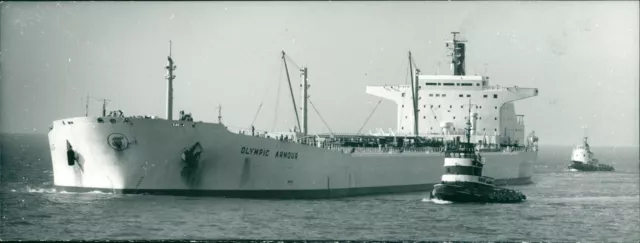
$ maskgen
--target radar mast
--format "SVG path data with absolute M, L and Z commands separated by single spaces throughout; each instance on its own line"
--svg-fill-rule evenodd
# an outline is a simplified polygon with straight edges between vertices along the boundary
M 454 76 L 466 76 L 465 65 L 465 52 L 466 40 L 460 40 L 456 38 L 459 32 L 450 32 L 453 34 L 453 38 L 451 42 L 447 42 L 446 46 L 454 51 L 451 53 L 452 59 L 452 65 Z

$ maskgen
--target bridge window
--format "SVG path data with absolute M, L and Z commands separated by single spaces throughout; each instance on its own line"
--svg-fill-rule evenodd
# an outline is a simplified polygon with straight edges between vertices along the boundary
M 442 107 L 440 106 L 442 105 L 438 105 L 438 108 Z
M 426 119 L 426 116 L 423 116 L 423 119 Z
M 450 105 L 450 108 L 452 108 L 452 105 Z
M 496 94 L 493 95 L 494 98 L 498 98 L 498 95 Z
M 497 106 L 493 107 L 496 109 L 497 109 Z
M 429 94 L 429 97 L 433 97 L 433 94 Z
M 442 97 L 446 97 L 446 94 L 442 94 Z
M 440 97 L 440 94 L 436 94 L 436 97 Z
M 494 120 L 497 120 L 497 117 L 495 117 Z
M 478 83 L 476 83 L 476 86 L 480 86 L 480 84 Z
M 454 83 L 443 83 L 444 86 L 454 86 Z
M 471 97 L 471 95 L 469 94 L 467 94 L 466 97 Z
M 431 83 L 427 82 L 428 83 L 424 83 L 426 84 L 424 85 L 433 86 L 437 85 L 437 83 Z
M 463 104 L 462 106 L 461 104 L 461 108 L 464 108 Z
M 485 94 L 484 93 L 483 98 L 487 98 L 488 96 L 489 95 Z
M 430 108 L 433 108 L 433 105 L 431 105 Z
M 473 86 L 473 84 L 471 83 L 461 83 L 461 86 Z
M 455 119 L 455 116 L 453 116 L 453 119 Z
M 463 94 L 459 94 L 459 97 L 463 97 Z
M 401 96 L 404 97 L 405 97 L 405 94 L 407 93 L 402 93 Z

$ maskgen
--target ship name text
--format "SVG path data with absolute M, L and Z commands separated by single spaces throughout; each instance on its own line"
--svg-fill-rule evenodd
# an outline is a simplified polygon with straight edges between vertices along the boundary
M 295 159 L 297 160 L 298 157 L 298 153 L 296 152 L 291 152 L 277 151 L 275 157 L 278 158 Z
M 269 157 L 270 153 L 269 149 L 252 148 L 246 147 L 242 147 L 241 150 L 241 154 L 252 155 L 262 156 Z M 297 152 L 276 151 L 275 156 L 276 158 L 280 158 L 291 159 L 297 160 L 298 156 Z

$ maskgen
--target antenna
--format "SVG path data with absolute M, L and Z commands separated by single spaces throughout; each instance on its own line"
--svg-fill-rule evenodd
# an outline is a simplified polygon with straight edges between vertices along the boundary
M 89 100 L 100 101 L 102 102 L 102 116 L 105 117 L 106 115 L 106 108 L 107 104 L 112 100 L 106 99 L 99 99 L 92 97 L 87 94 L 85 104 L 85 116 L 88 116 L 89 102 Z
M 106 107 L 107 103 L 111 100 L 106 99 L 102 99 L 103 103 L 102 112 L 102 116 L 105 117 L 106 115 Z
M 587 136 L 587 130 L 588 128 L 586 124 L 584 127 L 584 132 L 586 138 Z
M 467 120 L 467 126 L 465 134 L 467 139 L 467 143 L 470 143 L 471 129 L 471 121 L 472 117 L 471 106 L 471 99 L 469 99 L 468 107 L 469 115 L 468 119 Z
M 89 98 L 90 98 L 88 94 L 87 95 L 85 101 L 85 117 L 88 117 L 89 105 Z
M 221 108 L 222 110 L 221 104 L 219 104 L 218 109 L 218 121 L 221 125 L 222 123 Z

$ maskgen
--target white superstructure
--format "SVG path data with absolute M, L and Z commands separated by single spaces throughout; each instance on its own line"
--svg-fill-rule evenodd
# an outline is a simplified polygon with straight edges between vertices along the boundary
M 449 128 L 444 135 L 462 136 L 464 132 L 464 124 L 468 116 L 467 110 L 471 99 L 471 108 L 477 116 L 477 123 L 472 134 L 475 142 L 488 139 L 489 143 L 525 145 L 525 129 L 523 116 L 515 113 L 514 101 L 537 96 L 538 90 L 534 88 L 506 87 L 493 86 L 489 85 L 489 78 L 478 76 L 437 76 L 419 75 L 418 108 L 419 112 L 418 126 L 421 128 L 418 135 L 427 136 L 437 136 L 443 134 L 443 124 L 448 124 Z M 394 101 L 398 107 L 397 134 L 413 134 L 414 115 L 412 111 L 410 86 L 404 85 L 397 85 L 395 86 L 367 86 L 367 93 Z
M 588 138 L 587 133 L 585 127 L 585 134 L 583 138 L 583 142 L 582 143 L 575 146 L 572 152 L 571 161 L 574 162 L 578 162 L 586 164 L 591 163 L 597 162 L 597 160 L 595 159 L 593 154 L 588 143 Z
M 414 72 L 411 85 L 399 85 L 367 86 L 366 93 L 394 101 L 397 105 L 397 134 L 416 134 L 416 129 L 419 128 L 418 135 L 429 136 L 459 137 L 464 135 L 465 123 L 469 115 L 468 111 L 469 107 L 478 119 L 474 121 L 471 141 L 475 142 L 524 146 L 526 141 L 525 136 L 524 115 L 516 114 L 514 102 L 539 95 L 537 88 L 503 87 L 496 85 L 490 85 L 489 76 L 465 76 L 464 62 L 465 54 L 465 41 L 457 40 L 454 32 L 454 38 L 450 46 L 453 50 L 454 75 L 420 75 L 419 69 Z M 417 119 L 418 127 L 414 126 Z

